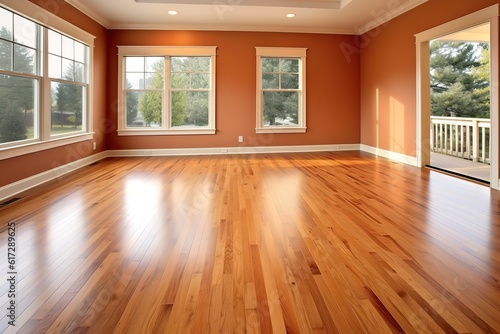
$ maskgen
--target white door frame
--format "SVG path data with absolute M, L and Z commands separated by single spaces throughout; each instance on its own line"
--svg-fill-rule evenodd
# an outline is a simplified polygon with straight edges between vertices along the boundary
M 415 35 L 416 39 L 417 81 L 417 119 L 417 161 L 418 167 L 424 167 L 430 163 L 430 71 L 429 41 L 463 30 L 486 23 L 490 24 L 490 117 L 491 124 L 490 137 L 491 148 L 490 157 L 490 167 L 491 173 L 490 182 L 490 186 L 495 189 L 500 189 L 499 170 L 500 143 L 499 130 L 499 53 L 499 5 L 496 4 L 468 15 L 417 34 Z

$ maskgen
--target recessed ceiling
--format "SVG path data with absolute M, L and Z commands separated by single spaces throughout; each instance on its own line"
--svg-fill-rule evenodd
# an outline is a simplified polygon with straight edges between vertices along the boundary
M 385 22 L 429 0 L 265 0 L 107 0 L 64 0 L 109 29 L 139 29 L 196 30 L 249 31 L 292 32 L 329 33 L 348 34 L 360 34 Z M 179 14 L 174 16 L 166 14 L 173 10 Z M 286 16 L 291 13 L 296 14 L 292 19 Z

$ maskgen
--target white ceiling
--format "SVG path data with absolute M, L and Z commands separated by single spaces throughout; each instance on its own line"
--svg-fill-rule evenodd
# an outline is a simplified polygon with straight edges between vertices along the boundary
M 360 34 L 385 22 L 429 0 L 183 0 L 64 0 L 94 19 L 108 29 L 156 29 L 179 30 L 203 30 L 297 32 L 352 34 Z M 169 9 L 177 11 L 178 15 L 173 16 L 168 14 Z M 290 13 L 296 14 L 294 18 L 285 17 Z

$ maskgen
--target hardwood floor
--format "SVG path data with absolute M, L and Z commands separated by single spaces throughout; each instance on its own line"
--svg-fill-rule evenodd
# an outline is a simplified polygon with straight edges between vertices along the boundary
M 16 327 L 8 327 L 9 283 L 4 279 L 1 286 L 0 331 L 26 333 L 495 333 L 500 332 L 500 194 L 484 186 L 435 172 L 394 163 L 359 152 L 186 157 L 112 158 L 89 166 L 29 193 L 25 198 L 1 208 L 0 267 L 4 277 L 9 273 L 7 223 L 15 222 L 16 260 Z

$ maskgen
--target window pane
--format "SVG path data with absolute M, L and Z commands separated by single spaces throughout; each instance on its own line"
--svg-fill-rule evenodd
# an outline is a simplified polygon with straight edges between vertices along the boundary
M 190 87 L 190 77 L 189 73 L 175 73 L 175 72 L 171 74 L 170 82 L 172 90 L 173 89 L 189 89 Z
M 75 53 L 75 57 L 74 57 L 76 61 L 81 63 L 85 63 L 86 57 L 86 53 L 87 47 L 81 43 L 75 41 L 74 46 Z
M 85 68 L 84 64 L 79 63 L 75 62 L 74 64 L 75 74 L 75 80 L 76 82 L 85 83 L 87 82 L 85 75 Z
M 264 126 L 294 126 L 298 125 L 298 92 L 265 92 L 263 94 L 263 108 Z
M 80 131 L 82 130 L 84 103 L 84 87 L 79 85 L 63 83 L 52 82 L 51 86 L 52 92 L 52 99 L 51 103 L 52 107 L 51 118 L 51 135 L 56 135 Z
M 291 72 L 298 73 L 299 71 L 299 60 L 297 59 L 289 59 L 285 58 L 280 60 L 281 69 L 280 72 Z
M 143 122 L 145 127 L 160 127 L 162 123 L 162 92 L 156 91 L 147 91 L 139 93 L 138 104 L 138 110 Z
M 14 71 L 18 72 L 25 73 L 35 74 L 35 69 L 34 65 L 36 61 L 36 53 L 33 49 L 18 45 L 14 44 Z
M 49 69 L 48 74 L 49 72 L 49 77 L 54 78 L 61 79 L 62 77 L 62 58 L 53 55 L 49 55 Z
M 158 72 L 156 73 L 146 73 L 146 83 L 145 88 L 148 89 L 162 89 L 164 85 L 164 77 L 163 72 Z
M 23 78 L 12 76 L 0 75 L 0 143 L 4 143 L 37 138 L 36 129 L 37 127 L 35 115 L 38 113 L 35 101 L 38 90 L 38 83 L 36 79 Z
M 144 57 L 127 57 L 125 58 L 126 62 L 126 72 L 139 72 L 143 73 L 145 69 L 144 61 Z
M 156 73 L 157 72 L 163 72 L 164 70 L 164 62 L 165 62 L 163 57 L 146 57 L 145 61 L 146 63 L 146 72 L 152 72 Z
M 279 72 L 279 58 L 262 58 L 262 72 L 268 72 L 272 73 L 272 72 L 276 73 Z
M 76 81 L 75 78 L 75 65 L 73 61 L 68 59 L 62 58 L 62 63 L 63 75 L 62 79 L 68 80 L 71 81 Z
M 127 127 L 143 127 L 144 123 L 142 117 L 138 111 L 138 106 L 140 94 L 134 91 L 135 92 L 126 92 L 126 96 L 125 100 L 126 106 L 126 123 Z
M 193 73 L 191 77 L 191 85 L 193 89 L 209 89 L 210 87 L 210 77 L 209 73 Z
M 12 49 L 13 43 L 7 41 L 1 40 L 0 41 L 0 69 L 3 70 L 11 71 L 12 69 Z
M 73 60 L 74 58 L 74 40 L 63 35 L 62 38 L 62 56 L 69 59 Z
M 14 14 L 14 41 L 18 43 L 32 48 L 36 48 L 37 42 L 37 28 L 36 30 L 37 25 L 33 22 L 22 17 Z
M 282 74 L 281 77 L 281 88 L 284 89 L 299 89 L 299 75 L 297 74 Z
M 49 53 L 56 55 L 61 56 L 61 48 L 62 50 L 61 41 L 62 37 L 59 33 L 52 31 L 54 30 L 49 30 L 48 33 L 48 37 Z
M 6 39 L 10 41 L 12 41 L 12 33 L 13 19 L 13 15 L 11 12 L 0 7 L 0 38 Z
M 210 72 L 210 57 L 190 57 L 191 61 L 191 68 L 193 72 Z
M 145 85 L 144 78 L 144 74 L 142 73 L 127 73 L 126 76 L 126 80 L 130 85 L 129 89 L 144 89 L 144 83 Z
M 171 72 L 186 72 L 188 71 L 190 66 L 189 65 L 188 58 L 186 57 L 171 57 Z
M 208 126 L 208 115 L 209 93 L 205 91 L 174 91 L 171 96 L 172 112 L 172 116 L 171 123 L 173 127 L 178 126 L 194 127 L 201 126 Z
M 279 74 L 268 74 L 264 73 L 262 79 L 262 88 L 265 89 L 279 89 Z

